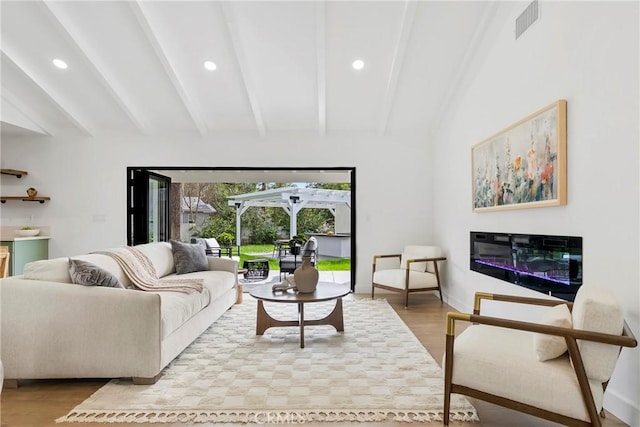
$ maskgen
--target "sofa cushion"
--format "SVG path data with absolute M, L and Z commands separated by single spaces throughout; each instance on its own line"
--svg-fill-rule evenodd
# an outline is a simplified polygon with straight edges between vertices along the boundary
M 208 270 L 208 262 L 206 257 L 205 248 L 199 244 L 191 244 L 179 242 L 180 241 L 171 240 L 171 244 L 176 272 L 176 274 L 182 275 L 188 273 Z
M 235 286 L 235 277 L 233 273 L 226 271 L 209 271 L 204 271 L 188 273 L 180 276 L 180 278 L 203 279 L 203 293 L 198 293 L 186 294 L 175 292 L 158 292 L 161 299 L 162 337 L 164 338 L 176 330 L 200 311 L 218 298 L 227 291 Z M 175 274 L 168 277 L 178 277 Z
M 119 288 L 125 288 L 114 275 L 107 271 L 89 262 L 81 260 L 76 260 L 69 258 L 68 264 L 69 266 L 69 272 L 72 282 L 71 283 L 88 286 L 99 286 Z
M 624 319 L 622 309 L 613 293 L 607 289 L 602 287 L 583 285 L 577 292 L 572 311 L 573 323 L 573 328 L 603 333 L 619 335 L 623 333 Z M 619 354 L 620 347 L 605 344 L 579 340 L 578 343 L 587 376 L 603 382 L 607 381 L 612 374 Z
M 560 356 L 568 350 L 564 337 L 538 333 L 534 334 L 534 347 L 539 361 L 546 361 Z M 544 312 L 540 323 L 547 325 L 561 327 L 572 328 L 572 323 L 571 312 L 566 304 L 562 304 L 548 308 Z
M 134 246 L 149 258 L 155 269 L 158 277 L 163 277 L 175 272 L 175 268 L 172 249 L 169 242 L 157 242 L 153 243 L 142 244 Z
M 25 279 L 47 281 L 65 283 L 72 283 L 69 272 L 68 257 L 45 260 L 41 260 L 28 263 L 24 266 L 23 273 L 24 280 Z
M 132 284 L 131 281 L 115 259 L 108 255 L 96 253 L 91 254 L 87 254 L 72 257 L 75 259 L 89 262 L 109 272 L 115 276 L 125 288 L 129 288 Z
M 25 279 L 47 281 L 65 283 L 72 283 L 71 277 L 69 273 L 68 257 L 62 257 L 46 260 L 34 261 L 25 265 L 23 273 Z M 124 287 L 128 287 L 131 282 L 124 272 L 113 258 L 107 255 L 101 254 L 86 254 L 72 257 L 75 259 L 89 262 L 114 275 Z

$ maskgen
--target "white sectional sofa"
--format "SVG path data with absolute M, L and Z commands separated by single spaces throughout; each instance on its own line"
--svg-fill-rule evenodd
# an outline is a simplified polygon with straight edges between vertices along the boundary
M 53 378 L 111 378 L 132 377 L 135 384 L 148 384 L 156 382 L 163 368 L 237 301 L 237 262 L 231 259 L 208 257 L 209 270 L 182 274 L 178 278 L 203 278 L 203 293 L 155 292 L 72 284 L 68 270 L 69 257 L 34 262 L 25 266 L 24 275 L 2 279 L 0 285 L 1 299 L 1 359 L 4 366 L 5 386 L 17 386 L 19 380 Z M 167 243 L 150 243 L 137 246 L 151 261 L 160 278 L 176 275 L 171 245 Z M 108 255 L 95 253 L 70 258 L 87 261 L 115 275 L 126 288 L 131 283 L 116 261 Z

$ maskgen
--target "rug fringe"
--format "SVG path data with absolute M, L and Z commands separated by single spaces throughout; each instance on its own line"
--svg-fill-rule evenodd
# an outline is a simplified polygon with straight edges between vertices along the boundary
M 125 411 L 73 411 L 63 417 L 56 419 L 56 423 L 187 423 L 251 423 L 264 424 L 318 422 L 384 422 L 389 421 L 410 423 L 421 422 L 442 421 L 442 412 L 431 411 L 367 410 L 312 410 L 308 411 Z M 449 413 L 452 420 L 468 422 L 478 422 L 479 418 L 475 412 L 458 411 Z

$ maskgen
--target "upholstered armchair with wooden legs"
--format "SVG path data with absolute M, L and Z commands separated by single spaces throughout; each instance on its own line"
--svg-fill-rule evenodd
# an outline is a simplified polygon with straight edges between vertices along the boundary
M 409 293 L 429 291 L 438 291 L 442 303 L 442 296 L 438 266 L 438 262 L 446 260 L 439 247 L 433 246 L 410 245 L 405 247 L 402 254 L 374 255 L 373 260 L 372 287 L 372 300 L 374 296 L 375 288 L 404 293 L 405 299 L 405 308 L 408 308 Z
M 448 313 L 445 357 L 444 415 L 443 424 L 448 426 L 451 393 L 462 394 L 569 426 L 601 426 L 599 415 L 603 416 L 603 396 L 622 347 L 636 347 L 637 341 L 624 319 L 621 307 L 611 292 L 605 288 L 583 285 L 578 292 L 574 303 L 552 300 L 480 293 L 475 295 L 474 314 Z M 501 303 L 546 306 L 540 322 L 528 322 L 480 315 L 480 305 L 482 300 L 492 300 Z M 455 338 L 455 327 L 461 321 L 473 323 Z

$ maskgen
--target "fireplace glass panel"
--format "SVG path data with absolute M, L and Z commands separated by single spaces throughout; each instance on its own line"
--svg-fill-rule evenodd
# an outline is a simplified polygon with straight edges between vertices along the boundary
M 470 264 L 471 270 L 540 292 L 560 298 L 571 301 L 575 298 L 575 294 L 582 283 L 582 237 L 511 234 L 476 232 L 470 232 L 471 255 Z

